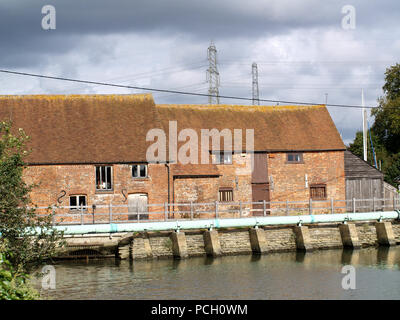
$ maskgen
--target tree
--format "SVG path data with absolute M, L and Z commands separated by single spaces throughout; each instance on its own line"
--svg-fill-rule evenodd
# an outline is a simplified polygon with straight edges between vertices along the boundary
M 378 99 L 379 106 L 370 113 L 375 117 L 374 127 L 374 132 L 385 147 L 390 153 L 396 153 L 400 152 L 400 64 L 397 64 L 387 69 L 385 75 L 385 84 L 383 88 L 385 96 Z
M 384 95 L 378 99 L 378 107 L 372 110 L 371 115 L 375 117 L 374 123 L 371 128 L 372 138 L 377 158 L 382 161 L 382 170 L 385 175 L 385 181 L 396 186 L 395 178 L 399 175 L 400 143 L 400 63 L 387 68 L 385 75 L 385 83 L 383 88 Z M 350 146 L 349 150 L 357 155 L 362 157 L 362 132 L 357 132 L 354 142 Z M 369 150 L 368 159 L 373 166 L 373 158 L 370 153 L 371 147 L 367 146 Z M 368 137 L 368 145 L 370 143 Z
M 374 134 L 372 130 L 368 131 L 367 144 L 367 160 L 370 165 L 375 166 L 374 157 L 373 151 L 370 139 L 371 139 L 370 134 L 372 137 L 372 141 L 377 161 L 381 160 L 382 164 L 382 171 L 386 170 L 388 164 L 390 164 L 389 157 L 388 153 L 385 147 L 381 143 L 379 138 Z M 363 159 L 363 136 L 362 131 L 358 131 L 354 140 L 353 143 L 350 144 L 349 149 L 352 153 Z M 379 166 L 379 163 L 376 164 Z
M 52 225 L 51 215 L 38 215 L 30 200 L 29 193 L 34 186 L 26 184 L 23 179 L 23 171 L 25 167 L 24 159 L 28 154 L 26 147 L 26 142 L 30 139 L 21 128 L 16 132 L 12 128 L 11 122 L 0 122 L 0 231 L 1 235 L 0 240 L 0 245 L 2 246 L 3 258 L 9 262 L 12 270 L 17 273 L 28 272 L 40 264 L 54 255 L 58 246 L 62 245 L 62 233 L 59 233 Z

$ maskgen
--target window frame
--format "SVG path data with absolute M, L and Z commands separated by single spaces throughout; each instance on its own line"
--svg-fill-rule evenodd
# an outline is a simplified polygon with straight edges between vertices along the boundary
M 95 168 L 95 188 L 97 192 L 102 192 L 113 191 L 113 166 L 111 165 L 96 165 Z M 110 180 L 111 178 L 110 184 L 110 188 L 98 188 L 98 184 L 97 183 L 98 179 L 97 174 L 97 169 L 104 167 L 105 169 L 105 182 L 101 182 L 106 184 L 108 183 L 107 178 L 107 168 L 110 168 Z M 99 176 L 99 181 L 103 180 L 102 179 L 102 171 L 103 170 L 99 169 L 100 177 Z
M 311 184 L 309 188 L 310 190 L 310 199 L 313 200 L 317 200 L 315 201 L 322 200 L 326 200 L 327 198 L 327 185 L 325 184 Z M 313 198 L 313 194 L 312 189 L 316 189 L 318 188 L 324 188 L 324 197 L 319 197 Z
M 286 163 L 289 164 L 300 164 L 304 163 L 303 154 L 302 152 L 290 152 L 286 153 Z M 289 160 L 289 156 L 295 156 L 297 155 L 299 156 L 299 160 Z
M 149 177 L 148 172 L 148 164 L 146 163 L 136 163 L 138 164 L 133 164 L 131 168 L 131 175 L 133 179 L 144 179 Z M 143 166 L 145 167 L 145 176 L 134 176 L 134 168 L 137 166 L 139 166 L 139 175 L 140 173 L 140 167 Z
M 223 188 L 219 188 L 218 193 L 218 201 L 221 202 L 227 203 L 232 202 L 234 202 L 234 195 L 233 188 L 227 187 L 221 187 Z M 226 192 L 231 194 L 231 200 L 222 200 L 221 193 L 224 193 L 222 192 Z M 228 196 L 227 198 L 229 198 Z
M 72 212 L 77 212 L 82 211 L 86 212 L 88 209 L 87 195 L 83 194 L 71 194 L 73 195 L 69 195 L 69 211 Z M 80 197 L 84 197 L 85 201 L 85 205 L 81 206 L 80 205 L 79 203 Z M 72 206 L 71 203 L 71 198 L 75 198 L 74 197 L 76 198 L 76 206 Z

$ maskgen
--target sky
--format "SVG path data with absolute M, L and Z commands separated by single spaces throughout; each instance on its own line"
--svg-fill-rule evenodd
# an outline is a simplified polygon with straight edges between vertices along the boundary
M 347 1 L 335 0 L 221 0 L 217 1 L 169 0 L 45 0 L 0 0 L 0 69 L 143 87 L 207 93 L 206 71 L 208 67 L 207 50 L 212 40 L 217 50 L 217 65 L 220 76 L 219 94 L 252 98 L 252 84 L 251 65 L 257 62 L 260 99 L 355 105 L 361 105 L 361 88 L 365 93 L 365 105 L 374 107 L 382 94 L 385 69 L 400 61 L 400 2 L 396 0 Z M 117 93 L 122 94 L 143 93 L 144 91 L 41 79 L 0 73 L 0 94 L 96 94 Z M 345 143 L 350 143 L 362 126 L 360 109 L 329 107 L 329 111 Z M 167 93 L 153 93 L 156 104 L 168 103 L 207 104 L 208 98 Z M 55 8 L 55 29 L 43 29 L 42 20 L 48 21 L 48 12 L 41 9 L 50 4 Z M 220 103 L 235 104 L 250 104 L 252 103 L 229 99 L 220 99 Z M 348 5 L 355 10 L 347 11 Z

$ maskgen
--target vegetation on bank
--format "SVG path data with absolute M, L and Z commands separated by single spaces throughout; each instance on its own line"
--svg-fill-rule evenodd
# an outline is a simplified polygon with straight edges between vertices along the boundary
M 380 161 L 383 174 L 384 172 L 385 181 L 397 187 L 400 183 L 396 178 L 400 178 L 400 63 L 388 68 L 385 73 L 385 83 L 383 87 L 384 96 L 378 98 L 378 108 L 372 110 L 371 115 L 375 117 L 374 123 L 370 129 L 373 147 L 374 147 L 378 166 Z M 350 151 L 362 158 L 363 154 L 363 144 L 362 131 L 356 133 L 355 139 L 350 146 Z M 370 137 L 368 137 L 368 161 L 371 165 L 375 166 Z
M 24 159 L 28 154 L 25 143 L 30 139 L 22 129 L 12 130 L 11 122 L 3 120 L 0 124 L 0 251 L 0 299 L 38 299 L 39 295 L 29 284 L 29 273 L 51 257 L 55 255 L 56 248 L 63 244 L 62 239 L 62 234 L 53 228 L 52 224 L 51 215 L 38 215 L 30 200 L 29 193 L 35 185 L 27 185 L 23 179 L 23 171 L 25 167 Z

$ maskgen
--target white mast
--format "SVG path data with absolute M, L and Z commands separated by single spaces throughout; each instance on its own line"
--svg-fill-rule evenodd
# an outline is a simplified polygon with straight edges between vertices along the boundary
M 363 155 L 364 161 L 367 161 L 367 113 L 365 108 L 364 97 L 364 91 L 362 88 L 362 94 L 361 92 L 362 98 L 362 112 L 363 130 Z

